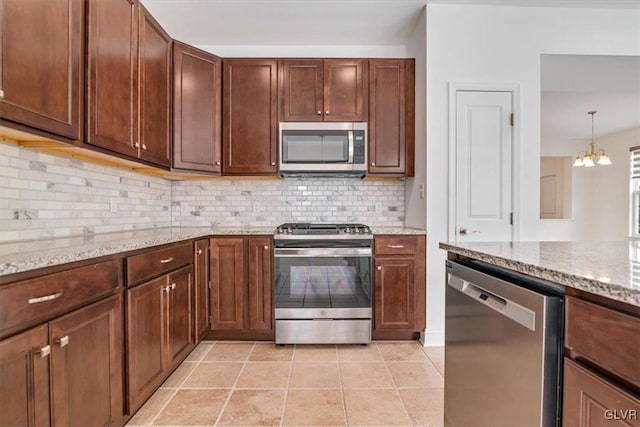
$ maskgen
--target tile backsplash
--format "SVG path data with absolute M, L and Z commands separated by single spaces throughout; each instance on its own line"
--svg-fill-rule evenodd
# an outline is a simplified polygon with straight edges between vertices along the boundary
M 356 179 L 305 179 L 297 178 L 280 180 L 253 180 L 183 181 L 173 183 L 172 208 L 173 226 L 202 226 L 211 228 L 229 226 L 273 226 L 286 222 L 361 222 L 373 226 L 403 226 L 405 213 L 405 181 L 363 181 Z
M 81 161 L 51 155 L 0 143 L 0 242 L 14 241 L 173 226 L 200 226 L 212 228 L 230 226 L 259 226 L 273 227 L 284 222 L 361 222 L 373 226 L 403 226 L 405 213 L 405 181 L 363 181 L 355 179 L 218 180 L 200 181 L 171 181 Z
M 64 158 L 0 143 L 0 241 L 12 241 L 78 235 L 171 226 L 171 181 L 72 159 Z

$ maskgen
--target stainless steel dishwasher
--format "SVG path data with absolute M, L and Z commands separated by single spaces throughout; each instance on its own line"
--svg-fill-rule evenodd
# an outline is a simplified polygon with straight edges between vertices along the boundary
M 562 353 L 564 288 L 560 285 L 536 279 L 478 261 L 447 260 L 446 267 L 447 272 L 445 336 L 445 395 L 444 408 L 445 426 L 502 427 L 529 426 L 546 427 L 561 426 L 561 367 Z

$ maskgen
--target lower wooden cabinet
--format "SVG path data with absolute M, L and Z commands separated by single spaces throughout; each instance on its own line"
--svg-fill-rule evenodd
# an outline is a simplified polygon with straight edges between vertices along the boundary
M 121 296 L 117 294 L 0 342 L 0 426 L 100 426 L 121 425 L 123 420 L 122 353 L 122 309 Z
M 564 392 L 563 425 L 567 427 L 602 427 L 606 426 L 635 427 L 640 426 L 640 399 L 622 389 L 588 369 L 565 357 L 564 370 Z
M 425 236 L 409 236 L 384 235 L 375 237 L 373 269 L 374 273 L 373 330 L 372 335 L 373 339 L 415 339 L 425 327 L 426 319 L 426 279 L 425 260 L 426 240 Z
M 168 375 L 188 354 L 195 346 L 192 322 L 193 275 L 191 265 L 127 290 L 127 314 L 128 404 L 129 415 L 136 411 L 156 389 Z
M 264 334 L 266 340 L 273 334 L 272 279 L 272 236 L 252 236 L 247 237 L 219 238 L 215 237 L 210 240 L 211 290 L 211 328 L 216 338 L 244 338 L 248 334 Z
M 194 257 L 194 317 L 195 315 L 194 330 L 196 344 L 206 336 L 210 328 L 209 323 L 210 316 L 209 311 L 209 239 L 204 239 L 194 242 L 194 248 L 195 252 Z

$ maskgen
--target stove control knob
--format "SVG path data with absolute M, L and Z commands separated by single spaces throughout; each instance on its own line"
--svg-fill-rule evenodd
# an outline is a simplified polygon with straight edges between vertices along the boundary
M 286 234 L 290 234 L 294 232 L 293 231 L 289 226 L 286 231 L 288 233 Z
M 283 232 L 283 231 L 282 227 L 278 227 L 276 230 L 276 234 L 282 234 Z
M 345 227 L 345 233 L 351 233 L 351 229 L 347 227 L 346 229 Z

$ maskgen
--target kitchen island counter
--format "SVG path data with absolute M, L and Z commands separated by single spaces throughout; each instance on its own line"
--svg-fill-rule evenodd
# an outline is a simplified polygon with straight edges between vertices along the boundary
M 538 278 L 547 280 L 585 292 L 640 307 L 640 241 L 630 240 L 609 242 L 500 242 L 440 243 L 440 248 L 452 253 L 481 261 Z

